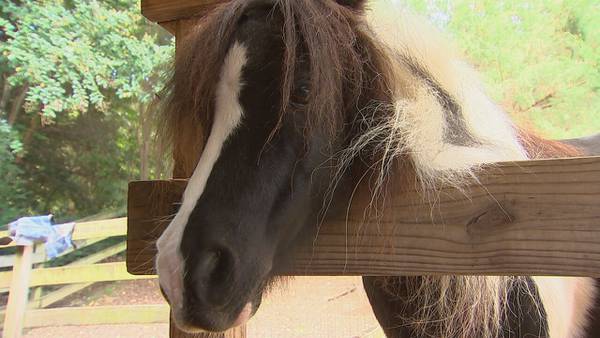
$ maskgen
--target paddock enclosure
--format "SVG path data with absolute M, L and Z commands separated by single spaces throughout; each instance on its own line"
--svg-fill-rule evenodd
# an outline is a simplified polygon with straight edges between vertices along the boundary
M 0 308 L 0 313 L 4 319 L 1 328 L 3 337 L 21 337 L 23 329 L 27 329 L 67 325 L 90 325 L 132 323 L 144 324 L 164 322 L 169 310 L 167 305 L 161 304 L 117 306 L 113 305 L 95 306 L 55 307 L 54 305 L 97 282 L 136 280 L 154 278 L 153 276 L 136 276 L 128 274 L 123 261 L 102 262 L 106 259 L 125 251 L 126 243 L 122 238 L 126 233 L 127 221 L 125 217 L 111 219 L 77 222 L 72 238 L 77 246 L 62 253 L 57 258 L 75 255 L 82 256 L 75 259 L 67 259 L 68 263 L 50 267 L 42 244 L 31 246 L 15 246 L 14 242 L 0 246 L 1 251 L 15 250 L 14 254 L 0 256 L 0 268 L 8 268 L 12 267 L 12 271 L 0 271 L 0 293 L 9 292 L 6 308 Z M 79 254 L 92 246 L 112 237 L 102 249 L 86 255 Z M 6 238 L 8 231 L 1 231 L 0 238 Z
M 303 248 L 290 269 L 277 272 L 282 275 L 422 275 L 426 274 L 483 275 L 542 275 L 600 277 L 600 156 L 566 159 L 536 160 L 491 165 L 480 172 L 480 181 L 461 190 L 450 188 L 420 193 L 415 190 L 398 192 L 385 206 L 382 214 L 375 217 L 365 217 L 363 211 L 368 199 L 368 193 L 359 191 L 355 200 L 364 202 L 338 219 L 329 219 L 320 227 L 319 235 L 313 246 Z M 174 213 L 189 176 L 175 157 L 173 180 L 130 182 L 128 200 L 127 267 L 129 272 L 136 275 L 150 275 L 155 273 L 153 263 L 156 252 L 153 244 L 168 224 L 167 218 Z M 142 0 L 142 12 L 148 19 L 161 25 L 175 35 L 179 44 L 194 25 L 212 6 L 224 1 L 208 0 Z M 171 323 L 171 337 L 215 337 L 201 334 L 192 335 L 181 332 Z M 245 328 L 241 327 L 220 335 L 224 337 L 246 337 Z

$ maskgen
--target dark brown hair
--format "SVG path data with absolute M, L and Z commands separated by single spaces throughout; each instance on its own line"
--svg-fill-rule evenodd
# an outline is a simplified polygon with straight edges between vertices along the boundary
M 383 48 L 377 44 L 363 19 L 361 12 L 331 0 L 275 0 L 274 10 L 280 11 L 283 17 L 282 38 L 285 48 L 285 53 L 282 72 L 281 117 L 288 111 L 295 85 L 297 61 L 301 51 L 305 52 L 309 69 L 309 91 L 305 106 L 309 128 L 318 128 L 329 133 L 343 131 L 349 110 L 357 111 L 367 106 L 372 100 L 391 102 L 392 92 L 392 74 L 381 73 L 387 70 L 392 71 Z M 180 39 L 172 77 L 166 87 L 160 117 L 164 142 L 173 149 L 173 156 L 182 168 L 176 169 L 176 176 L 189 178 L 197 162 L 206 137 L 214 107 L 215 90 L 225 56 L 233 41 L 237 23 L 248 7 L 265 1 L 234 0 L 221 3 L 199 21 L 191 33 Z

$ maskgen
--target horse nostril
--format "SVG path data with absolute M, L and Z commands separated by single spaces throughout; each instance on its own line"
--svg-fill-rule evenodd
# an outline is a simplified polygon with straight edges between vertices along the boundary
M 201 274 L 201 278 L 199 278 L 202 282 L 207 276 L 209 277 L 218 269 L 219 261 L 221 253 L 218 251 L 209 251 L 199 257 L 196 269 L 197 274 Z
M 222 295 L 220 291 L 222 291 L 232 284 L 234 268 L 234 258 L 232 253 L 228 249 L 222 248 L 203 252 L 197 256 L 194 274 L 194 288 L 196 292 L 196 296 L 201 299 L 212 303 L 216 297 L 217 300 Z

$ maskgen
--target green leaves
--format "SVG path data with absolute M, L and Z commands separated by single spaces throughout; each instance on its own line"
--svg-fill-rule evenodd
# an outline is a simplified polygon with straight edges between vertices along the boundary
M 20 176 L 22 172 L 14 162 L 15 157 L 22 149 L 22 144 L 18 139 L 16 134 L 4 119 L 0 119 L 0 176 L 2 179 L 0 182 L 0 225 L 5 223 L 16 217 L 22 212 L 26 210 L 25 206 L 26 204 L 27 194 L 24 188 L 24 183 Z
M 152 135 L 142 134 L 139 115 L 162 85 L 158 70 L 174 53 L 174 41 L 166 32 L 142 18 L 138 0 L 62 0 L 22 1 L 0 0 L 0 118 L 4 123 L 1 137 L 11 134 L 0 146 L 0 152 L 4 151 L 0 170 L 0 174 L 20 178 L 19 187 L 0 181 L 0 193 L 8 197 L 14 207 L 18 196 L 26 192 L 28 196 L 16 210 L 35 213 L 53 212 L 62 217 L 88 216 L 104 209 L 119 208 L 125 205 L 127 181 L 137 178 L 140 173 L 140 143 L 149 142 Z M 4 210 L 8 202 L 0 198 L 0 223 L 7 221 Z
M 150 101 L 150 90 L 160 85 L 152 76 L 156 66 L 165 62 L 172 53 L 172 45 L 156 45 L 157 35 L 145 33 L 143 22 L 138 12 L 139 7 L 132 3 L 127 10 L 117 10 L 97 1 L 77 0 L 71 2 L 73 7 L 67 9 L 62 1 L 24 2 L 22 7 L 10 6 L 4 14 L 13 20 L 3 20 L 8 43 L 0 45 L 0 54 L 5 56 L 8 68 L 14 70 L 8 81 L 13 86 L 29 85 L 29 91 L 26 97 L 29 112 L 41 112 L 48 123 L 54 121 L 59 113 L 67 113 L 73 116 L 90 108 L 108 111 L 113 94 L 118 99 L 133 99 L 143 102 Z
M 446 16 L 450 19 L 442 26 L 452 34 L 458 45 L 483 74 L 493 96 L 522 125 L 529 125 L 546 136 L 558 138 L 582 136 L 600 131 L 600 15 L 600 3 L 596 0 L 527 1 L 509 0 L 453 1 L 441 0 L 408 0 L 417 11 L 427 15 L 439 26 L 437 18 Z

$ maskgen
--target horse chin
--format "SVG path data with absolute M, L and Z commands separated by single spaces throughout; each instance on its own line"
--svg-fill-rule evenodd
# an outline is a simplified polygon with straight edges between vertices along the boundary
M 190 319 L 194 317 L 193 315 L 185 315 L 176 311 L 173 312 L 173 319 L 176 326 L 181 330 L 189 334 L 206 333 L 219 333 L 246 324 L 254 315 L 258 309 L 261 303 L 262 295 L 258 295 L 254 297 L 244 305 L 235 319 L 228 324 L 225 324 L 219 320 L 215 322 L 211 320 L 208 325 L 204 320 L 205 325 L 199 324 L 196 320 Z M 213 325 L 218 322 L 222 323 L 213 326 Z M 186 318 L 188 319 L 181 320 L 181 318 Z M 206 325 L 207 327 L 202 327 Z
M 186 322 L 179 321 L 175 319 L 175 325 L 181 330 L 189 334 L 206 333 L 219 333 L 245 324 L 252 318 L 258 308 L 254 307 L 252 302 L 248 302 L 243 308 L 233 323 L 228 327 L 230 328 L 216 329 L 202 328 Z
M 232 327 L 237 327 L 243 325 L 248 322 L 249 319 L 254 315 L 256 311 L 253 306 L 252 302 L 248 302 L 244 307 L 233 324 Z
M 250 299 L 244 306 L 240 312 L 237 317 L 233 322 L 229 329 L 241 326 L 245 324 L 254 316 L 261 304 L 262 300 L 262 292 L 258 292 L 255 296 Z

